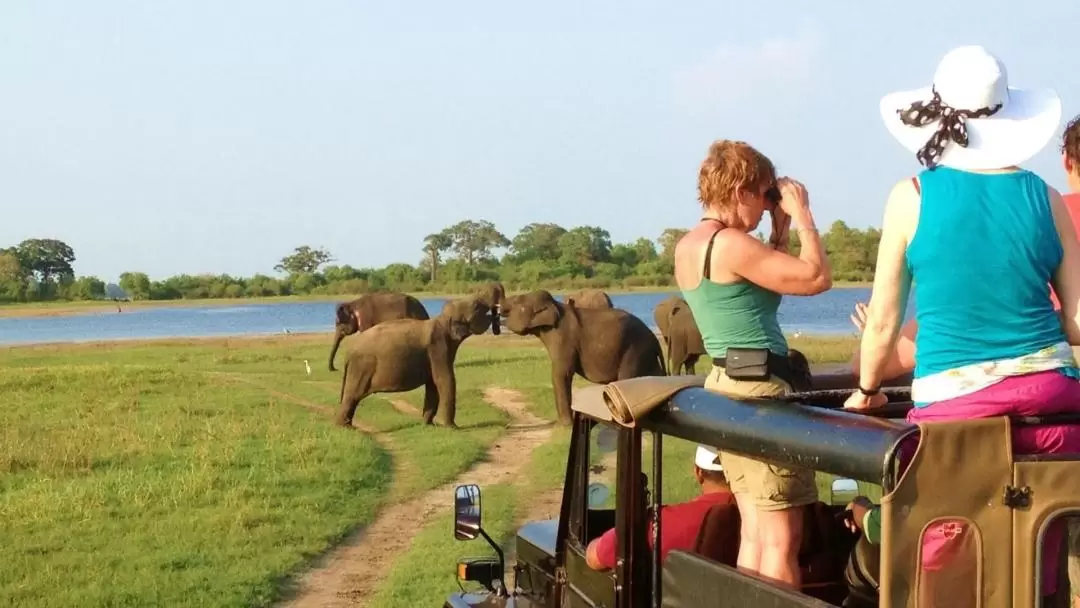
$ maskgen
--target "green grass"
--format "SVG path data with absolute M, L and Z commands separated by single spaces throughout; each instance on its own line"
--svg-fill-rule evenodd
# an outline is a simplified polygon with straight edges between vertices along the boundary
M 370 397 L 359 407 L 356 420 L 377 430 L 392 452 L 364 433 L 343 431 L 329 423 L 337 404 L 341 375 L 326 371 L 329 336 L 285 336 L 266 339 L 226 339 L 17 347 L 0 353 L 0 545 L 5 547 L 4 568 L 0 569 L 0 598 L 24 606 L 81 605 L 259 606 L 272 604 L 293 574 L 360 525 L 371 521 L 382 506 L 448 483 L 480 459 L 504 429 L 508 416 L 482 400 L 485 387 L 500 386 L 520 391 L 534 414 L 550 420 L 555 416 L 547 357 L 536 340 L 510 337 L 470 339 L 458 356 L 458 431 L 422 426 L 418 417 L 392 408 L 390 398 L 422 406 L 422 391 Z M 446 511 L 421 527 L 408 552 L 398 557 L 372 605 L 393 606 L 435 602 L 458 588 L 453 567 L 460 556 L 489 554 L 482 540 L 466 543 L 453 540 L 449 497 Z M 569 434 L 557 428 L 551 441 L 532 451 L 523 480 L 483 488 L 485 528 L 499 539 L 510 540 L 536 496 L 562 486 Z M 668 437 L 665 442 L 665 500 L 677 500 L 697 492 L 689 472 L 694 444 Z M 800 338 L 792 343 L 816 360 L 847 361 L 855 341 Z M 310 360 L 314 373 L 306 375 L 303 360 Z
M 0 572 L 0 596 L 21 605 L 214 606 L 268 605 L 278 595 L 285 578 L 358 526 L 370 521 L 384 501 L 430 489 L 453 479 L 480 458 L 505 425 L 507 415 L 482 401 L 482 388 L 512 379 L 516 366 L 536 368 L 544 353 L 534 348 L 462 349 L 456 431 L 421 426 L 419 418 L 395 411 L 386 399 L 374 397 L 364 401 L 356 419 L 380 430 L 404 451 L 392 457 L 369 436 L 332 427 L 328 414 L 301 408 L 295 400 L 334 409 L 341 380 L 317 364 L 311 377 L 304 372 L 303 360 L 324 361 L 329 339 L 294 337 L 264 340 L 201 340 L 130 344 L 122 343 L 15 348 L 0 352 L 0 498 L 0 542 L 5 548 L 5 566 Z M 406 459 L 410 474 L 402 479 L 390 479 L 394 457 Z M 393 396 L 420 405 L 422 391 Z
M 0 596 L 17 605 L 232 606 L 264 604 L 275 595 L 275 581 L 339 537 L 356 522 L 371 519 L 391 481 L 388 455 L 364 434 L 340 432 L 295 406 L 269 406 L 260 390 L 216 382 L 201 375 L 155 367 L 129 369 L 113 366 L 87 366 L 71 369 L 57 368 L 26 373 L 16 368 L 0 371 L 0 393 L 6 396 L 0 415 L 0 540 L 4 548 L 4 568 L 0 569 Z

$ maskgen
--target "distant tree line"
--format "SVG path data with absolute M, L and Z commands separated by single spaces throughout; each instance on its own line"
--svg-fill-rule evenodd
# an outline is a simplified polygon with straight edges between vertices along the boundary
M 382 290 L 464 293 L 480 282 L 500 279 L 509 290 L 544 289 L 663 287 L 672 285 L 674 247 L 687 230 L 674 228 L 665 229 L 656 240 L 643 237 L 629 243 L 613 243 L 608 231 L 598 226 L 565 227 L 552 223 L 531 223 L 509 239 L 489 221 L 465 220 L 425 237 L 418 264 L 394 263 L 382 268 L 360 268 L 338 263 L 326 249 L 301 245 L 273 266 L 277 276 L 259 274 L 246 278 L 227 275 L 180 275 L 153 281 L 146 273 L 133 271 L 121 274 L 118 285 L 108 285 L 96 276 L 74 276 L 75 253 L 69 245 L 54 239 L 29 239 L 11 248 L 0 249 L 0 302 L 125 298 L 151 300 L 260 297 L 294 295 L 350 295 Z M 858 230 L 837 220 L 823 236 L 836 281 L 872 281 L 880 233 L 877 229 Z M 792 232 L 791 252 L 800 250 L 796 232 Z

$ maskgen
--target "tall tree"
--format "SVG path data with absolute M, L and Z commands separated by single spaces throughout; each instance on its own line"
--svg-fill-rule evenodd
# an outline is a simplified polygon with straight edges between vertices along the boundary
M 509 246 L 510 242 L 490 221 L 482 220 L 478 221 L 470 220 L 464 220 L 450 227 L 445 231 L 452 241 L 452 249 L 466 264 L 471 266 L 480 261 L 489 261 L 491 257 L 491 250 Z
M 567 232 L 565 228 L 553 223 L 530 223 L 519 231 L 512 241 L 510 246 L 515 261 L 520 262 L 532 260 L 552 260 L 558 258 L 560 253 L 558 244 L 559 238 Z
M 306 245 L 295 248 L 293 253 L 282 258 L 280 262 L 273 268 L 279 272 L 283 272 L 290 275 L 309 274 L 315 273 L 323 265 L 333 260 L 329 252 L 321 248 L 312 248 Z
M 53 239 L 28 239 L 21 242 L 16 248 L 17 255 L 23 267 L 32 273 L 40 284 L 47 286 L 55 281 L 66 280 L 71 281 L 74 277 L 74 271 L 72 265 L 75 260 L 75 256 L 72 248 L 62 241 Z
M 429 266 L 430 276 L 430 280 L 434 283 L 437 279 L 437 272 L 441 257 L 441 255 L 453 245 L 453 240 L 446 229 L 440 232 L 430 234 L 425 237 L 423 250 L 426 256 L 427 262 Z

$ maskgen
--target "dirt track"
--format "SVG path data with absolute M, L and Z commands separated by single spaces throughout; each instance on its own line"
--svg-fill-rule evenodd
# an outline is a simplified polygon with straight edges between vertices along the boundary
M 429 491 L 416 498 L 386 507 L 371 525 L 355 533 L 329 552 L 298 580 L 292 597 L 280 605 L 298 608 L 362 606 L 373 596 L 380 581 L 386 577 L 395 558 L 407 551 L 418 529 L 415 524 L 450 508 L 453 487 L 462 483 L 495 484 L 513 481 L 528 462 L 531 451 L 551 438 L 552 426 L 530 413 L 519 392 L 513 390 L 493 387 L 485 390 L 485 399 L 492 405 L 506 412 L 512 419 L 508 431 L 493 443 L 484 459 L 449 483 Z M 404 410 L 400 403 L 393 402 L 396 408 Z M 395 479 L 401 479 L 399 472 L 395 469 Z M 395 450 L 394 446 L 387 446 L 392 454 Z M 386 436 L 374 435 L 380 441 Z

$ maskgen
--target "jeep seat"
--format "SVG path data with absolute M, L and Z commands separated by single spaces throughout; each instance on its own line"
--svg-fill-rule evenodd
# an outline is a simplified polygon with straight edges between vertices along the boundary
M 720 504 L 710 507 L 704 518 L 693 548 L 692 552 L 735 569 L 739 550 L 741 522 L 737 506 L 733 504 Z

